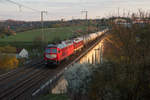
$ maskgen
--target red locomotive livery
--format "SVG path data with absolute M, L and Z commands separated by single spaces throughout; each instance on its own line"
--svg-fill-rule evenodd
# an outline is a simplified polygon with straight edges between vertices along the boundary
M 45 51 L 44 55 L 44 59 L 46 62 L 46 64 L 59 64 L 60 62 L 74 53 L 74 45 L 73 41 L 65 41 L 60 44 L 54 45 L 52 44 L 48 45 L 48 46 Z
M 74 51 L 78 51 L 79 50 L 83 47 L 83 38 L 77 38 L 75 39 L 74 40 Z

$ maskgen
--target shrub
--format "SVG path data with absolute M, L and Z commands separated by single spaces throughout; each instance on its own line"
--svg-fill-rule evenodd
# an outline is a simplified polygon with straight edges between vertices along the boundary
M 3 53 L 16 53 L 16 48 L 9 45 L 2 47 L 0 47 L 0 52 Z
M 67 80 L 68 83 L 67 90 L 70 96 L 73 100 L 81 100 L 83 95 L 84 97 L 87 93 L 88 89 L 88 85 L 91 80 L 91 78 L 92 72 L 89 64 L 81 64 L 83 65 L 79 64 L 75 64 L 75 65 L 67 70 L 64 75 L 66 80 Z
M 18 67 L 19 62 L 16 57 L 17 56 L 4 55 L 0 55 L 0 69 L 13 69 L 17 67 Z

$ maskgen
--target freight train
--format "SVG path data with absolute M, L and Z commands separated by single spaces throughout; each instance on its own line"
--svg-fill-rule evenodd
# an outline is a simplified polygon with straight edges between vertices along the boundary
M 45 49 L 44 56 L 44 60 L 46 65 L 53 64 L 51 65 L 56 65 L 61 64 L 59 63 L 73 54 L 80 50 L 87 44 L 91 41 L 104 34 L 107 30 L 106 28 L 105 30 L 98 32 L 89 34 L 83 37 L 73 38 L 75 39 L 63 41 L 61 43 L 57 44 L 49 44 Z

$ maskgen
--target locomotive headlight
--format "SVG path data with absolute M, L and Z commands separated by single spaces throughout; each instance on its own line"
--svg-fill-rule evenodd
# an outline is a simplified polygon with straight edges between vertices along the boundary
M 56 54 L 46 54 L 46 57 L 50 59 L 53 59 L 57 57 Z

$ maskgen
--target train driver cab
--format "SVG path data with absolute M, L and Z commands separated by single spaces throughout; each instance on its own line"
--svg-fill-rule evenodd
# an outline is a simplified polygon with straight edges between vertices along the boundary
M 57 55 L 57 51 L 58 51 L 56 46 L 51 46 L 53 45 L 49 46 L 45 49 L 44 57 L 44 61 L 45 59 L 46 64 L 57 64 L 57 57 L 58 59 Z

